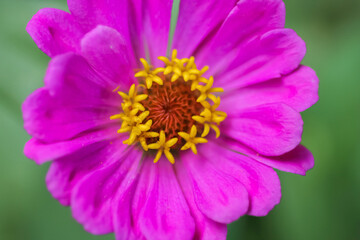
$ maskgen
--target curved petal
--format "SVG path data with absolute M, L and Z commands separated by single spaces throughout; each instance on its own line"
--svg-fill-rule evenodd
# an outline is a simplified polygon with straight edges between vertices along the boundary
M 145 239 L 152 240 L 158 240 L 171 239 L 175 240 L 192 239 L 195 229 L 195 225 L 188 206 L 176 178 L 171 164 L 165 158 L 161 158 L 159 162 L 154 164 L 151 158 L 145 158 L 144 164 L 133 201 L 133 221 L 137 233 L 144 235 Z
M 90 67 L 82 57 L 69 53 L 55 58 L 51 61 L 45 78 L 45 87 L 36 91 L 26 99 L 22 106 L 24 122 L 24 126 L 28 133 L 37 139 L 46 142 L 59 141 L 71 138 L 83 131 L 106 124 L 111 123 L 109 116 L 118 113 L 121 98 L 118 94 L 114 93 L 108 83 L 97 75 Z
M 216 78 L 216 84 L 225 89 L 232 89 L 242 87 L 272 79 L 277 78 L 290 73 L 294 70 L 297 69 L 306 52 L 305 42 L 291 29 L 275 29 L 255 38 L 244 45 L 238 48 L 233 58 L 225 58 L 225 62 L 218 64 L 213 70 L 217 72 L 215 76 Z
M 48 143 L 56 141 L 61 141 L 72 138 L 80 133 L 89 129 L 96 128 L 114 123 L 110 121 L 110 116 L 119 112 L 116 108 L 109 108 L 97 106 L 75 104 L 67 104 L 62 101 L 62 99 L 57 99 L 51 96 L 49 91 L 43 88 L 36 91 L 31 95 L 27 99 L 23 104 L 22 109 L 23 109 L 24 127 L 28 133 L 41 142 Z
M 206 65 L 210 66 L 209 74 L 214 74 L 223 69 L 225 70 L 228 63 L 233 61 L 236 53 L 246 50 L 243 46 L 250 40 L 259 36 L 270 30 L 278 28 L 283 28 L 285 23 L 285 6 L 282 0 L 244 0 L 238 1 L 237 5 L 233 8 L 219 29 L 209 43 L 204 46 L 203 49 L 198 49 L 197 62 L 201 66 Z
M 238 89 L 222 97 L 222 104 L 227 105 L 237 106 L 237 108 L 247 108 L 269 103 L 284 103 L 291 107 L 297 111 L 300 112 L 305 110 L 318 101 L 318 86 L 319 82 L 315 72 L 310 68 L 306 66 L 301 66 L 295 71 L 288 75 L 258 84 L 243 88 Z
M 194 193 L 192 189 L 192 184 L 191 177 L 183 164 L 181 160 L 177 160 L 175 165 L 176 169 L 176 174 L 187 202 L 191 210 L 191 214 L 194 218 L 195 222 L 195 232 L 194 239 L 205 240 L 215 240 L 226 239 L 227 232 L 227 228 L 226 224 L 219 223 L 214 221 L 203 214 L 200 210 L 196 204 L 195 199 Z
M 216 141 L 212 141 L 207 144 L 208 146 L 203 145 L 201 149 L 199 149 L 199 153 L 217 169 L 224 174 L 232 177 L 242 184 L 247 190 L 249 197 L 249 208 L 247 214 L 255 216 L 265 216 L 274 206 L 280 202 L 281 196 L 281 192 L 280 181 L 276 173 L 272 168 L 262 164 L 248 157 L 220 147 Z
M 135 61 L 132 49 L 129 49 L 123 37 L 114 29 L 104 26 L 99 26 L 85 35 L 81 42 L 81 50 L 82 56 L 84 56 L 90 64 L 99 74 L 112 81 L 114 85 L 118 84 L 122 84 L 124 89 L 128 89 L 133 82 L 134 84 L 134 75 Z
M 214 163 L 207 155 L 202 155 L 205 151 L 210 151 L 209 144 L 205 144 L 199 147 L 199 155 L 195 155 L 191 152 L 188 151 L 181 156 L 181 166 L 176 168 L 179 172 L 180 182 L 192 186 L 187 190 L 191 192 L 186 194 L 188 195 L 192 194 L 197 207 L 205 216 L 219 223 L 230 223 L 248 212 L 249 206 L 249 198 L 248 193 L 243 184 L 236 179 L 236 176 L 224 173 L 219 165 Z M 220 152 L 212 153 L 217 155 L 209 157 L 218 159 L 225 149 L 220 149 L 217 146 L 215 149 Z
M 35 138 L 30 139 L 26 144 L 24 150 L 24 154 L 29 158 L 34 160 L 38 164 L 42 164 L 42 163 L 56 159 L 72 153 L 82 148 L 97 142 L 101 142 L 118 137 L 118 135 L 116 132 L 119 126 L 115 126 L 111 127 L 105 128 L 99 130 L 89 131 L 76 137 L 72 139 L 63 141 L 48 143 L 39 140 Z
M 161 66 L 164 64 L 156 58 L 159 56 L 165 56 L 167 51 L 168 41 L 170 26 L 172 3 L 174 2 L 171 0 L 143 0 L 139 6 L 137 12 L 142 12 L 143 28 L 143 34 L 145 45 L 145 49 L 147 49 L 149 53 L 149 56 L 153 65 L 157 66 Z
M 223 110 L 228 114 L 228 118 L 224 121 L 222 131 L 226 137 L 228 136 L 247 145 L 259 153 L 268 156 L 278 156 L 290 151 L 296 147 L 300 143 L 301 139 L 303 121 L 300 114 L 285 104 L 279 103 L 275 104 L 266 104 L 244 109 L 238 109 L 236 105 L 222 105 Z
M 187 58 L 192 55 L 196 48 L 210 35 L 215 33 L 214 32 L 224 20 L 236 4 L 237 0 L 217 1 L 219 0 L 182 0 L 180 3 L 179 14 L 177 24 L 175 30 L 172 47 L 174 49 L 178 49 L 179 58 Z
M 70 194 L 75 185 L 79 182 L 88 174 L 98 169 L 108 165 L 113 156 L 118 156 L 126 147 L 126 145 L 122 144 L 119 138 L 110 145 L 110 141 L 103 141 L 87 145 L 78 150 L 67 155 L 56 159 L 52 163 L 46 177 L 46 183 L 49 190 L 53 197 L 57 199 L 62 205 L 70 205 Z
M 141 164 L 137 167 L 135 166 L 130 168 L 128 173 L 118 191 L 113 202 L 113 208 L 114 220 L 113 220 L 115 236 L 116 236 L 116 240 L 145 240 L 144 236 L 136 236 L 133 230 L 132 213 L 132 202 L 136 189 L 138 182 L 138 176 L 141 172 Z
M 122 184 L 128 184 L 128 182 L 124 182 L 124 179 L 129 180 L 128 174 L 133 174 L 131 170 L 133 169 L 137 169 L 141 160 L 142 152 L 133 148 L 126 151 L 110 151 L 114 153 L 109 155 L 109 161 L 113 162 L 93 172 L 84 177 L 80 182 L 76 184 L 72 191 L 71 198 L 71 207 L 74 218 L 82 224 L 86 230 L 94 234 L 106 234 L 114 231 L 113 222 L 113 208 L 115 196 L 119 193 L 119 190 L 123 190 L 121 187 Z
M 34 15 L 32 19 L 29 22 L 26 28 L 27 31 L 33 39 L 39 48 L 50 57 L 54 57 L 57 55 L 72 51 L 72 52 L 76 52 L 79 48 L 80 40 L 84 33 L 83 30 L 76 22 L 70 14 L 64 11 L 56 9 L 41 9 L 38 13 Z
M 87 32 L 90 31 L 98 25 L 104 25 L 116 29 L 123 36 L 127 46 L 132 46 L 131 50 L 135 55 L 137 60 L 140 56 L 145 57 L 141 35 L 141 11 L 139 12 L 137 8 L 141 4 L 140 0 L 136 0 L 132 1 L 128 0 L 110 0 L 106 1 L 100 0 L 69 0 L 68 3 L 69 9 L 75 19 Z
M 296 174 L 305 175 L 307 171 L 313 168 L 314 164 L 314 158 L 311 152 L 303 146 L 299 145 L 291 151 L 279 156 L 267 156 L 261 155 L 257 153 L 253 150 L 240 143 L 229 138 L 223 138 L 225 144 L 231 149 L 246 155 L 266 165 L 277 169 L 282 171 L 289 172 Z

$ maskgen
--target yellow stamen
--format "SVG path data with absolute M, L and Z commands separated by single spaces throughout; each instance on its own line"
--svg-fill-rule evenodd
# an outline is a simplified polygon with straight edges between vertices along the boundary
M 153 70 L 151 70 L 151 66 L 147 63 L 145 59 L 141 58 L 140 60 L 144 67 L 144 70 L 142 71 L 137 72 L 135 75 L 135 77 L 140 78 L 138 77 L 145 78 L 145 83 L 147 88 L 150 89 L 153 83 L 154 82 L 155 82 L 160 85 L 163 85 L 163 81 L 158 75 L 158 73 L 162 72 L 164 70 L 161 68 L 157 68 Z
M 166 140 L 165 132 L 162 130 L 161 129 L 159 140 L 158 142 L 151 144 L 148 145 L 148 148 L 151 149 L 157 149 L 158 151 L 154 160 L 154 163 L 158 162 L 163 153 L 164 153 L 168 160 L 173 164 L 175 163 L 175 160 L 173 156 L 170 151 L 170 148 L 174 145 L 175 145 L 178 140 L 177 138 L 173 138 L 167 141 Z
M 212 88 L 214 81 L 213 77 L 211 76 L 205 86 L 199 85 L 195 88 L 200 91 L 201 94 L 200 95 L 197 100 L 198 102 L 202 102 L 209 98 L 214 101 L 216 98 L 216 96 L 211 93 L 217 92 L 221 92 L 225 91 L 221 88 Z
M 227 115 L 225 112 L 215 110 L 217 109 L 217 108 L 220 104 L 220 97 L 218 97 L 213 100 L 215 104 L 211 105 L 209 103 L 205 101 L 201 102 L 202 106 L 203 105 L 204 109 L 202 113 L 200 113 L 200 116 L 193 116 L 192 119 L 202 124 L 204 124 L 204 129 L 202 134 L 201 137 L 204 137 L 208 135 L 210 128 L 211 128 L 215 131 L 217 139 L 220 135 L 220 131 L 218 127 L 216 126 L 226 119 Z
M 145 109 L 141 103 L 140 102 L 144 100 L 149 96 L 145 94 L 137 95 L 135 84 L 131 84 L 133 85 L 131 86 L 128 94 L 124 93 L 125 92 L 118 91 L 118 93 L 123 99 L 123 107 L 126 108 L 130 108 L 130 107 L 134 109 L 136 108 L 140 110 L 140 111 L 144 111 Z
M 154 138 L 159 136 L 159 133 L 155 132 L 143 132 L 138 138 L 138 140 L 145 151 L 148 151 L 148 146 L 146 142 L 146 139 L 149 138 Z
M 192 153 L 197 154 L 196 144 L 203 143 L 207 143 L 208 141 L 204 138 L 196 137 L 197 133 L 197 129 L 195 125 L 193 125 L 191 129 L 190 134 L 183 132 L 178 132 L 178 135 L 182 137 L 186 142 L 184 146 L 180 149 L 182 150 L 186 150 L 190 148 L 194 152 Z

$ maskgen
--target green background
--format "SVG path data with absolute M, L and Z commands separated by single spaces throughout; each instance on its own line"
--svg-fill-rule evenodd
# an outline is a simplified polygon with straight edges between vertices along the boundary
M 287 12 L 287 27 L 292 28 L 306 41 L 308 51 L 303 63 L 316 69 L 320 82 L 320 102 L 302 114 L 305 123 L 304 127 L 303 144 L 311 150 L 315 157 L 315 168 L 305 177 L 292 174 L 279 172 L 282 184 L 282 197 L 281 204 L 275 207 L 266 218 L 244 217 L 229 226 L 228 239 L 293 239 L 360 239 L 360 67 L 360 0 L 286 0 Z M 62 206 L 50 196 L 43 181 L 49 164 L 38 166 L 23 156 L 23 145 L 30 138 L 23 129 L 20 106 L 24 99 L 34 90 L 43 85 L 43 78 L 49 58 L 39 50 L 25 31 L 25 27 L 28 21 L 40 8 L 51 7 L 66 9 L 66 0 L 0 0 L 0 168 L 0 240 L 30 240 L 96 239 L 100 240 L 114 239 L 113 235 L 101 236 L 94 236 L 84 231 L 81 225 L 72 218 L 70 209 Z

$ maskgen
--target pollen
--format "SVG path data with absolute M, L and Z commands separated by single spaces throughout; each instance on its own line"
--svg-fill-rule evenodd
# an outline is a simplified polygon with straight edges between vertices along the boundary
M 122 97 L 121 110 L 118 114 L 109 117 L 113 120 L 121 120 L 121 125 L 118 131 L 119 134 L 128 134 L 128 139 L 122 142 L 125 144 L 135 145 L 143 149 L 144 154 L 153 155 L 154 159 L 154 163 L 158 162 L 163 154 L 173 164 L 180 151 L 186 151 L 190 149 L 195 154 L 197 154 L 197 144 L 206 144 L 211 129 L 213 129 L 216 137 L 220 137 L 220 125 L 227 117 L 227 113 L 217 110 L 220 104 L 220 95 L 224 90 L 221 88 L 213 87 L 214 79 L 211 75 L 209 78 L 204 77 L 205 73 L 209 70 L 209 66 L 204 66 L 199 70 L 196 65 L 194 57 L 177 59 L 177 50 L 173 50 L 171 58 L 161 56 L 157 58 L 165 65 L 157 68 L 152 67 L 145 59 L 140 59 L 144 69 L 135 73 L 135 77 L 139 83 L 131 85 L 127 93 L 115 90 Z

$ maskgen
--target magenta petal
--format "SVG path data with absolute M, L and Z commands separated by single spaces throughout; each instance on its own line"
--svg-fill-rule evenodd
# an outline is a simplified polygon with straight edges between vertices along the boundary
M 95 171 L 83 178 L 73 189 L 71 197 L 71 207 L 74 218 L 78 220 L 82 224 L 86 230 L 94 234 L 104 234 L 113 232 L 113 213 L 112 209 L 115 203 L 114 200 L 116 195 L 121 188 L 122 183 L 129 184 L 123 180 L 125 179 L 129 180 L 126 175 L 133 174 L 128 169 L 136 169 L 139 165 L 142 154 L 142 152 L 135 149 L 133 149 L 124 152 L 120 151 L 110 157 L 111 164 Z
M 26 99 L 22 106 L 24 122 L 24 126 L 28 133 L 39 140 L 48 142 L 65 140 L 71 138 L 84 131 L 96 127 L 107 124 L 111 124 L 110 116 L 119 112 L 117 105 L 121 98 L 118 94 L 114 93 L 107 82 L 99 77 L 88 65 L 82 57 L 74 55 L 70 53 L 56 57 L 50 62 L 49 68 L 45 79 L 46 83 L 45 87 L 36 91 Z
M 191 177 L 184 167 L 184 166 L 181 160 L 177 160 L 175 165 L 176 169 L 176 173 L 182 189 L 185 197 L 190 208 L 192 216 L 194 217 L 195 223 L 195 234 L 194 239 L 205 240 L 213 239 L 214 240 L 226 239 L 227 232 L 227 228 L 226 224 L 219 223 L 214 221 L 203 214 L 200 210 L 196 204 L 195 199 Z
M 216 29 L 224 20 L 235 5 L 237 1 L 235 0 L 220 1 L 216 0 L 182 0 L 180 3 L 179 15 L 173 39 L 173 49 L 178 49 L 179 57 L 187 57 L 191 56 L 197 47 L 204 41 L 206 37 Z M 189 36 L 191 36 L 191 41 L 189 41 Z
M 141 0 L 141 5 L 135 4 L 138 11 L 142 13 L 143 27 L 143 35 L 145 43 L 145 49 L 148 49 L 151 61 L 153 65 L 158 66 L 163 66 L 163 63 L 156 59 L 159 56 L 166 56 L 168 41 L 170 27 L 171 11 L 172 5 L 172 1 L 156 0 Z
M 61 141 L 72 138 L 83 131 L 112 123 L 110 119 L 110 116 L 117 113 L 116 109 L 97 106 L 91 106 L 65 104 L 60 100 L 52 97 L 47 89 L 39 89 L 29 96 L 23 105 L 24 128 L 35 138 L 40 141 L 46 142 Z
M 306 175 L 307 171 L 313 168 L 314 164 L 314 158 L 311 152 L 303 146 L 299 145 L 291 151 L 279 156 L 268 156 L 260 155 L 251 149 L 240 143 L 236 141 L 226 138 L 224 138 L 225 144 L 227 144 L 231 149 L 246 155 L 264 164 L 277 169 L 284 171 L 302 175 Z
M 310 67 L 302 66 L 295 71 L 288 75 L 258 84 L 243 88 L 238 89 L 223 97 L 222 100 L 222 104 L 227 105 L 235 105 L 239 108 L 246 108 L 268 103 L 284 103 L 296 110 L 300 112 L 305 110 L 318 101 L 318 79 L 315 72 Z
M 129 172 L 125 178 L 124 177 L 123 183 L 120 187 L 115 197 L 113 205 L 114 223 L 114 229 L 116 240 L 136 240 L 145 239 L 141 236 L 136 236 L 133 230 L 132 213 L 132 201 L 137 187 L 139 171 L 142 171 L 140 166 L 135 167 L 130 168 Z
M 242 183 L 237 180 L 235 176 L 226 174 L 221 171 L 221 166 L 215 163 L 207 156 L 200 155 L 195 155 L 191 152 L 187 152 L 181 157 L 182 167 L 177 167 L 181 181 L 181 183 L 190 184 L 191 187 L 188 194 L 193 194 L 197 206 L 200 211 L 209 218 L 217 222 L 224 223 L 230 223 L 248 212 L 249 206 L 249 197 L 246 189 Z M 210 151 L 208 144 L 199 147 L 199 151 Z M 216 155 L 210 157 L 216 159 L 220 157 L 218 152 Z M 219 146 L 215 148 L 219 151 Z M 225 151 L 225 149 L 220 150 Z
M 197 62 L 200 65 L 209 65 L 210 69 L 209 74 L 215 74 L 226 69 L 226 66 L 233 61 L 235 56 L 238 52 L 247 50 L 244 46 L 247 42 L 256 37 L 261 35 L 270 30 L 284 27 L 285 21 L 285 6 L 282 0 L 243 0 L 238 2 L 236 6 L 232 10 L 222 24 L 220 28 L 212 39 L 199 53 L 197 57 Z
M 115 94 L 112 91 L 116 85 L 108 79 L 104 78 L 96 72 L 94 70 L 89 64 L 84 57 L 72 53 L 68 53 L 57 57 L 51 60 L 45 77 L 45 87 L 51 90 L 52 95 L 61 97 L 68 102 L 80 102 L 82 103 L 87 102 L 93 104 L 104 104 L 109 103 L 109 99 L 114 99 Z M 112 103 L 117 103 L 118 98 Z M 68 94 L 67 98 L 63 95 Z
M 144 57 L 145 55 L 143 48 L 143 40 L 141 36 L 142 15 L 140 0 L 109 0 L 105 1 L 101 0 L 72 0 L 68 1 L 69 9 L 76 20 L 86 31 L 90 31 L 99 25 L 107 26 L 116 29 L 121 35 L 126 43 L 125 45 L 129 47 L 132 52 L 136 55 L 136 60 L 140 57 Z
M 80 40 L 83 34 L 83 30 L 79 26 L 74 20 L 72 16 L 68 13 L 64 11 L 56 9 L 41 9 L 29 22 L 26 28 L 27 31 L 41 50 L 51 57 L 64 53 L 72 51 L 75 52 L 79 49 Z
M 114 83 L 114 85 L 121 85 L 122 88 L 127 90 L 134 81 L 134 75 L 133 68 L 135 65 L 135 61 L 132 49 L 127 46 L 124 37 L 119 34 L 116 30 L 105 26 L 99 26 L 85 35 L 81 42 L 81 52 L 82 54 L 97 72 Z
M 266 104 L 244 109 L 237 109 L 237 106 L 228 104 L 223 106 L 223 108 L 228 114 L 228 118 L 225 120 L 224 125 L 223 134 L 243 143 L 250 147 L 261 154 L 269 156 L 278 156 L 290 151 L 296 147 L 300 143 L 301 139 L 303 121 L 300 114 L 285 104 L 279 103 L 277 104 Z
M 99 168 L 106 166 L 111 158 L 126 148 L 126 146 L 119 140 L 112 144 L 108 141 L 99 142 L 83 147 L 75 152 L 54 160 L 49 169 L 46 179 L 47 186 L 51 194 L 63 205 L 70 205 L 70 197 L 72 189 L 77 183 L 83 179 L 83 177 Z
M 144 164 L 133 201 L 133 221 L 136 231 L 142 235 L 148 240 L 161 240 L 170 239 L 175 240 L 192 239 L 195 230 L 194 221 L 180 187 L 171 164 L 165 158 L 161 158 L 159 162 L 155 165 L 150 159 L 146 158 Z
M 26 144 L 24 150 L 24 154 L 29 158 L 34 160 L 38 164 L 42 164 L 42 163 L 56 159 L 72 153 L 82 148 L 94 143 L 103 141 L 117 137 L 116 132 L 119 127 L 117 126 L 115 127 L 110 127 L 95 131 L 91 132 L 87 132 L 84 134 L 72 139 L 58 142 L 46 143 L 34 138 L 30 139 Z
M 242 87 L 272 79 L 281 77 L 283 75 L 288 74 L 298 67 L 306 52 L 305 42 L 291 29 L 275 29 L 277 30 L 272 30 L 252 40 L 243 46 L 239 47 L 233 58 L 225 58 L 226 62 L 220 63 L 213 69 L 219 73 L 214 76 L 217 78 L 217 84 L 225 89 L 232 89 Z
M 209 142 L 207 147 L 202 147 L 198 153 L 202 155 L 222 172 L 226 175 L 231 176 L 238 180 L 246 189 L 248 192 L 250 202 L 249 203 L 249 209 L 247 213 L 248 215 L 259 216 L 263 216 L 267 215 L 269 211 L 273 209 L 274 206 L 280 202 L 281 196 L 281 192 L 280 181 L 276 173 L 273 169 L 246 156 L 218 146 L 218 142 Z

